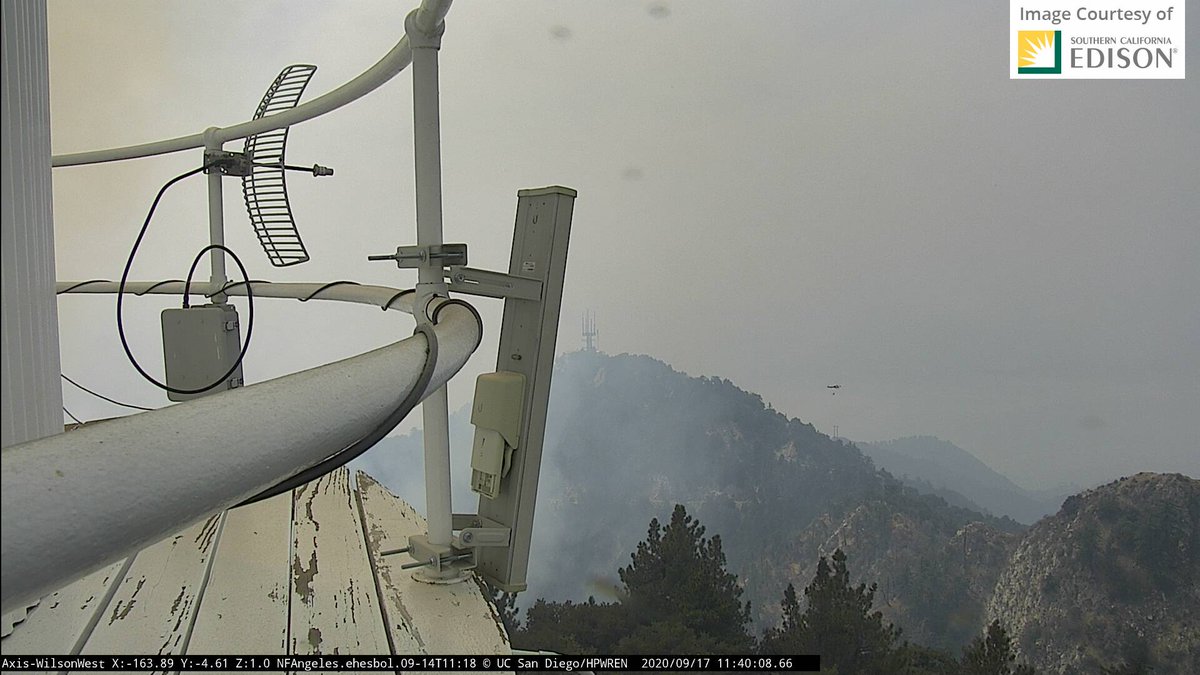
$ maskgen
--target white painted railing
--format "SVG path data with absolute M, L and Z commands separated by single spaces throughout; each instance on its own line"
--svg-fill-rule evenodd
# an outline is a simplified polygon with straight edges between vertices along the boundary
M 413 337 L 373 352 L 278 379 L 3 449 L 1 494 L 4 516 L 1 611 L 9 610 L 301 472 L 363 438 L 389 415 L 413 388 L 425 365 L 423 337 Z M 374 66 L 335 90 L 284 112 L 224 128 L 212 127 L 192 135 L 126 147 L 53 156 L 52 166 L 62 167 L 139 158 L 197 148 L 219 149 L 223 143 L 300 123 L 339 108 L 378 88 L 416 60 L 414 76 L 418 245 L 428 248 L 442 244 L 440 140 L 436 54 L 451 0 L 426 0 L 405 20 L 406 35 Z M 432 379 L 419 399 L 425 400 L 426 462 L 430 542 L 450 539 L 449 460 L 444 382 L 461 368 L 478 344 L 482 329 L 474 310 L 450 304 L 435 328 L 440 355 Z M 431 259 L 419 268 L 418 286 L 414 294 L 373 286 L 250 283 L 254 296 L 341 300 L 408 309 L 421 325 L 429 323 L 433 306 L 446 302 L 441 266 Z M 226 284 L 219 252 L 214 252 L 212 284 L 192 284 L 194 291 L 217 296 L 246 294 L 246 284 Z M 219 175 L 209 177 L 213 244 L 223 240 Z M 58 292 L 115 292 L 116 282 L 60 283 Z M 182 282 L 155 283 L 126 284 L 131 293 L 181 293 Z
M 219 511 L 236 504 L 316 464 L 369 434 L 407 397 L 426 365 L 426 337 L 414 336 L 365 354 L 258 384 L 4 448 L 0 468 L 0 503 L 4 516 L 1 610 L 6 612 Z M 439 310 L 436 332 L 439 359 L 421 399 L 438 390 L 463 366 L 480 341 L 482 328 L 474 311 L 452 302 Z M 343 285 L 331 287 L 316 297 L 353 294 L 353 301 L 383 306 L 399 289 Z M 303 298 L 322 285 L 255 283 L 255 294 Z M 393 306 L 411 311 L 412 293 L 394 299 Z M 151 284 L 133 284 L 131 290 Z
M 293 125 L 312 119 L 348 104 L 370 93 L 405 69 L 412 62 L 412 52 L 407 34 L 378 62 L 355 78 L 336 89 L 287 111 L 224 128 L 214 127 L 190 135 L 119 148 L 55 155 L 52 159 L 53 167 L 61 167 L 117 161 L 171 153 L 205 146 L 207 141 L 219 144 Z M 451 0 L 425 0 L 416 13 L 417 26 L 425 33 L 434 33 L 450 8 Z
M 124 160 L 204 147 L 208 150 L 218 150 L 229 141 L 301 123 L 361 98 L 395 76 L 411 63 L 415 63 L 413 72 L 417 243 L 428 250 L 442 244 L 442 224 L 439 103 L 437 54 L 446 16 L 453 0 L 426 0 L 405 18 L 405 35 L 383 59 L 351 81 L 318 98 L 276 114 L 224 128 L 215 127 L 187 136 L 120 148 L 53 156 L 53 166 L 59 167 Z M 447 404 L 445 391 L 436 391 L 423 408 L 429 529 L 432 542 L 442 544 L 449 543 L 451 518 Z M 221 175 L 209 174 L 210 245 L 224 244 Z M 418 302 L 423 304 L 434 295 L 445 296 L 441 265 L 430 259 L 418 268 Z M 226 280 L 224 254 L 215 248 L 210 255 L 211 283 L 224 287 Z M 416 314 L 419 323 L 428 320 L 423 314 Z
M 325 300 L 374 305 L 382 309 L 391 309 L 411 313 L 415 290 L 373 285 L 364 285 L 347 281 L 327 283 L 285 283 L 251 280 L 250 285 L 254 297 L 306 300 Z M 62 281 L 56 283 L 56 293 L 93 294 L 110 294 L 118 292 L 119 282 L 106 280 Z M 126 283 L 125 292 L 131 295 L 157 294 L 168 295 L 181 295 L 184 290 L 185 282 L 172 280 L 155 282 L 130 281 Z M 193 282 L 190 289 L 193 295 L 210 297 L 220 292 L 229 296 L 247 296 L 245 282 L 236 282 L 218 287 L 206 282 Z

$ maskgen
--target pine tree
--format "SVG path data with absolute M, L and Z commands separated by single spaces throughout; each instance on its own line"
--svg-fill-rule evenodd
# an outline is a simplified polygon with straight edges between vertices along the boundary
M 863 584 L 852 587 L 844 553 L 839 549 L 832 555 L 832 566 L 823 555 L 819 560 L 816 575 L 804 592 L 808 605 L 801 615 L 793 586 L 785 590 L 782 606 L 785 618 L 778 628 L 768 632 L 764 639 L 764 652 L 777 653 L 820 654 L 823 669 L 835 666 L 840 673 L 895 673 L 903 667 L 903 659 L 895 644 L 901 632 L 890 624 L 885 625 L 880 612 L 871 613 L 876 587 Z
M 797 643 L 799 627 L 801 623 L 802 615 L 794 586 L 790 582 L 786 588 L 781 602 L 782 620 L 778 627 L 767 629 L 761 644 L 761 651 L 765 654 L 798 654 L 799 645 Z
M 725 571 L 726 561 L 719 536 L 704 538 L 705 528 L 690 516 L 682 505 L 676 505 L 669 524 L 663 529 L 656 518 L 651 521 L 646 540 L 638 544 L 630 565 L 619 570 L 625 596 L 621 604 L 631 613 L 632 620 L 645 629 L 653 627 L 653 634 L 682 636 L 685 630 L 711 653 L 747 653 L 753 648 L 753 641 L 746 629 L 750 619 L 750 604 L 739 601 L 742 592 L 735 575 Z M 679 643 L 663 643 L 662 648 L 669 649 Z
M 484 590 L 510 638 L 521 629 L 521 623 L 518 617 L 518 610 L 516 606 L 516 593 L 508 593 L 495 588 L 485 582 L 481 582 Z
M 1015 663 L 1016 657 L 1013 651 L 1011 638 L 997 619 L 988 627 L 984 636 L 977 637 L 964 651 L 962 661 L 963 675 L 1032 675 L 1035 671 L 1028 665 Z
M 628 614 L 619 603 L 598 603 L 590 597 L 584 603 L 564 602 L 547 602 L 540 598 L 527 610 L 523 628 L 511 637 L 513 646 L 522 649 L 555 651 L 563 654 L 586 655 L 617 653 L 617 645 L 637 628 L 629 622 Z
M 572 654 L 680 654 L 695 653 L 726 654 L 751 653 L 755 644 L 746 629 L 750 621 L 750 603 L 743 604 L 736 575 L 727 572 L 720 537 L 704 538 L 704 527 L 687 514 L 683 506 L 677 504 L 669 524 L 664 529 L 656 518 L 650 522 L 647 539 L 639 543 L 629 566 L 618 570 L 623 585 L 621 601 L 614 603 L 597 603 L 592 597 L 585 603 L 536 601 L 525 614 L 525 625 L 512 636 L 514 646 L 527 649 L 546 649 Z

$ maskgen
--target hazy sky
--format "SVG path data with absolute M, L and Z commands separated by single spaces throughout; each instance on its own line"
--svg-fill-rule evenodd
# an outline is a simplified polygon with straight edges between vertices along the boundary
M 578 349 L 581 313 L 595 310 L 603 351 L 647 353 L 689 373 L 722 376 L 822 430 L 865 441 L 928 433 L 953 441 L 1026 486 L 1097 482 L 1140 470 L 1200 472 L 1200 93 L 1195 74 L 1183 81 L 1009 81 L 1008 2 L 470 2 L 462 0 L 449 13 L 441 57 L 445 239 L 469 243 L 472 266 L 506 270 L 517 189 L 562 183 L 578 190 L 558 351 Z M 278 70 L 293 62 L 319 65 L 306 99 L 334 88 L 373 64 L 399 39 L 411 2 L 103 2 L 50 0 L 53 149 L 58 153 L 145 142 L 247 120 Z M 272 269 L 254 239 L 234 179 L 226 182 L 227 238 L 258 278 L 286 281 L 353 280 L 408 287 L 416 274 L 364 259 L 415 242 L 411 138 L 411 79 L 406 71 L 370 97 L 292 130 L 288 160 L 335 167 L 332 180 L 288 176 L 293 208 L 313 260 L 300 268 Z M 165 180 L 200 163 L 199 150 L 161 158 L 54 170 L 58 279 L 117 278 L 152 196 Z M 360 352 L 411 333 L 411 319 L 361 306 L 261 301 L 245 376 L 255 382 Z M 111 295 L 60 299 L 63 369 L 82 382 L 141 404 L 166 401 L 125 363 L 116 336 Z M 139 279 L 180 278 L 208 235 L 203 178 L 193 178 L 166 197 L 131 275 Z M 162 368 L 158 312 L 178 300 L 139 298 L 126 306 L 134 351 L 157 373 Z M 481 299 L 486 342 L 451 388 L 452 408 L 467 402 L 476 373 L 493 369 L 501 304 Z M 82 418 L 109 417 L 118 410 L 67 387 L 65 404 Z

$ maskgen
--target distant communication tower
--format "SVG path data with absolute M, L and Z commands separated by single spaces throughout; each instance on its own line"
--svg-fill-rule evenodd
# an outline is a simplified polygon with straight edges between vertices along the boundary
M 598 335 L 598 330 L 596 329 L 595 316 L 594 312 L 586 311 L 582 320 L 582 333 L 584 344 L 584 351 L 589 352 L 594 352 L 598 351 L 597 341 Z

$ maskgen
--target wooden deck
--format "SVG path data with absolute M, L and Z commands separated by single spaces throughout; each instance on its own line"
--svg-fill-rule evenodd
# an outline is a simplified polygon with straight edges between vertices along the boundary
M 508 638 L 476 579 L 448 585 L 422 583 L 399 566 L 411 560 L 405 555 L 380 556 L 380 552 L 403 547 L 409 535 L 424 532 L 424 520 L 407 504 L 360 471 L 352 487 L 348 470 L 341 469 L 290 493 L 214 516 L 43 598 L 0 644 L 3 654 L 454 654 L 510 654 Z

